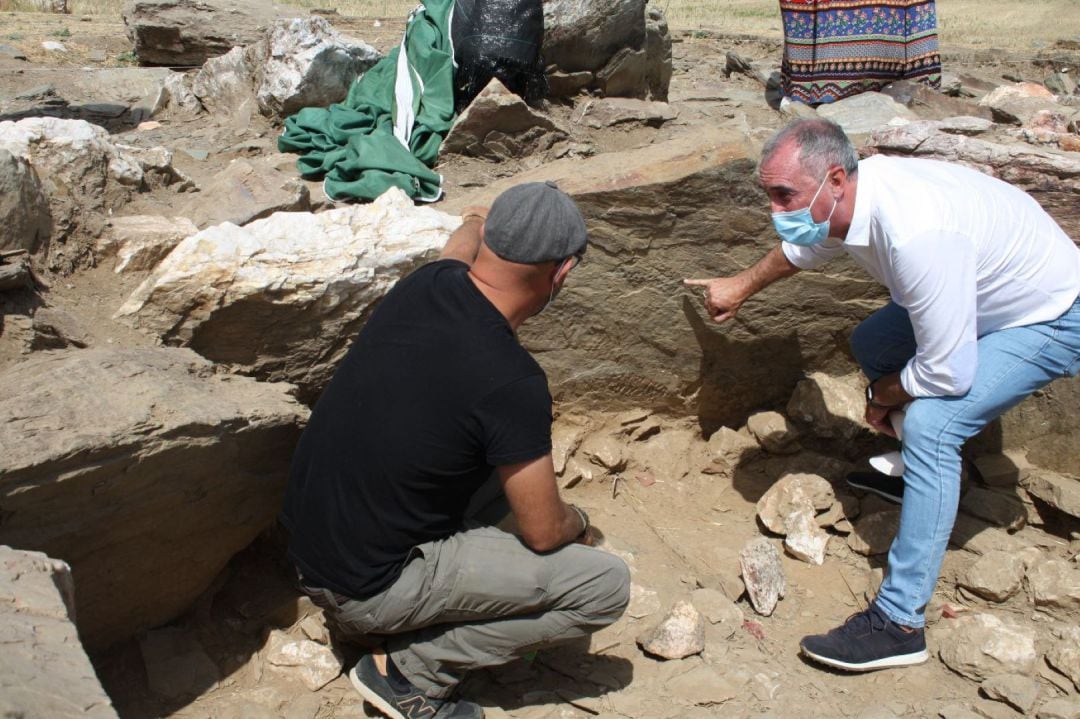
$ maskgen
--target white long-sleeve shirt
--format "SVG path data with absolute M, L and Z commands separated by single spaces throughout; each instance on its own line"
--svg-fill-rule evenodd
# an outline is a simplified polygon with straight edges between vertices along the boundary
M 853 260 L 890 290 L 892 300 L 908 311 L 917 343 L 917 353 L 901 372 L 902 387 L 914 397 L 963 395 L 973 382 L 977 365 L 976 339 L 993 331 L 1053 320 L 1071 306 L 1080 292 L 1080 250 L 1031 196 L 1009 184 L 966 167 L 933 160 L 874 156 L 860 162 L 853 218 L 845 241 L 830 238 L 820 245 L 804 247 L 783 243 L 784 254 L 796 267 L 813 270 L 846 250 Z

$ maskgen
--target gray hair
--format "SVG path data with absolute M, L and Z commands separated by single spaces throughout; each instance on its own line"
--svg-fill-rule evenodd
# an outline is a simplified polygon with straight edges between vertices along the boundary
M 782 146 L 791 141 L 799 151 L 798 158 L 800 167 L 813 177 L 823 178 L 831 166 L 839 165 L 850 175 L 856 175 L 858 168 L 858 155 L 854 146 L 839 125 L 827 119 L 797 119 L 775 133 L 764 145 L 758 167 L 769 161 Z

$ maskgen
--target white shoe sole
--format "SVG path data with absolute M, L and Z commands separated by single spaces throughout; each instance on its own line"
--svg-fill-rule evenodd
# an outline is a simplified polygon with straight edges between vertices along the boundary
M 859 664 L 852 664 L 813 653 L 801 647 L 801 652 L 807 657 L 814 661 L 824 665 L 852 672 L 864 672 L 920 664 L 924 663 L 930 658 L 927 650 L 909 654 L 897 655 Z
M 388 703 L 378 694 L 363 683 L 357 675 L 355 667 L 349 671 L 349 678 L 353 686 L 363 698 L 386 716 L 392 719 L 406 719 L 406 717 L 399 712 Z

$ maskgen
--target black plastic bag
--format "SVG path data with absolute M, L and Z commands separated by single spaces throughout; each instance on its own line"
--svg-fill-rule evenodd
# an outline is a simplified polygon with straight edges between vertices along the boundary
M 530 103 L 538 101 L 548 93 L 541 54 L 544 28 L 542 0 L 455 0 L 451 28 L 455 60 L 458 66 L 455 75 L 455 109 L 459 112 L 466 107 L 493 77 L 497 77 L 508 89 Z

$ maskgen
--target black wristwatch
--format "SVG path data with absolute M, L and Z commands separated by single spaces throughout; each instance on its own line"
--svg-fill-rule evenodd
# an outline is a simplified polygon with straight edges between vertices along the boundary
M 873 385 L 873 381 L 867 385 L 865 392 L 867 405 L 880 409 L 890 409 L 892 405 L 888 405 L 880 403 L 875 400 L 875 395 Z

